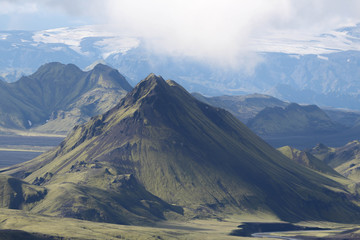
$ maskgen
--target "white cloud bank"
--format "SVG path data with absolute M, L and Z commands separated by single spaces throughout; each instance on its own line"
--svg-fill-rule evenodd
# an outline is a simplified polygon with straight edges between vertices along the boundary
M 274 36 L 281 34 L 284 39 L 298 40 L 300 36 L 312 36 L 332 30 L 345 25 L 353 25 L 359 21 L 360 1 L 348 0 L 337 1 L 325 0 L 240 0 L 194 0 L 190 1 L 182 0 L 174 0 L 170 1 L 162 0 L 138 0 L 134 1 L 118 0 L 107 0 L 105 7 L 107 23 L 111 24 L 111 29 L 143 37 L 146 41 L 149 47 L 155 51 L 167 54 L 191 56 L 203 60 L 208 60 L 233 66 L 244 63 L 250 64 L 254 56 L 249 52 L 254 49 L 254 42 L 264 39 L 271 46 L 271 40 L 280 40 Z
M 260 59 L 250 52 L 254 51 L 264 51 L 280 49 L 292 53 L 310 53 L 316 49 L 336 48 L 340 43 L 327 38 L 327 43 L 314 41 L 314 47 L 308 46 L 304 51 L 304 43 L 323 33 L 330 32 L 338 27 L 353 25 L 360 22 L 360 1 L 354 0 L 238 0 L 120 0 L 105 0 L 101 1 L 91 0 L 10 0 L 5 1 L 0 0 L 0 5 L 12 3 L 8 10 L 23 4 L 34 4 L 32 10 L 62 11 L 70 17 L 75 16 L 91 17 L 96 22 L 107 25 L 106 31 L 115 32 L 123 36 L 138 37 L 142 39 L 150 50 L 165 54 L 169 54 L 181 57 L 191 57 L 218 65 L 237 67 L 244 64 L 253 65 Z M 323 47 L 323 43 L 332 45 Z
M 38 11 L 37 6 L 35 3 L 31 2 L 24 2 L 21 4 L 20 4 L 16 1 L 0 1 L 0 15 L 11 14 L 17 14 L 30 13 L 34 13 Z

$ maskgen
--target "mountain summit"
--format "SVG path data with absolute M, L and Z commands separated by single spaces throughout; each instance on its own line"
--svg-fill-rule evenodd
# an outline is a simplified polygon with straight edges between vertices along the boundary
M 132 213 L 142 203 L 143 212 L 136 211 L 137 216 L 155 216 L 159 218 L 167 217 L 169 213 L 184 214 L 188 216 L 210 216 L 217 214 L 265 213 L 287 220 L 297 220 L 310 219 L 340 221 L 351 221 L 359 217 L 359 208 L 345 198 L 351 194 L 342 185 L 300 165 L 293 162 L 268 145 L 228 112 L 222 109 L 210 106 L 197 100 L 174 81 L 166 81 L 159 76 L 151 74 L 122 99 L 118 105 L 104 114 L 94 117 L 86 124 L 75 127 L 71 134 L 54 150 L 46 153 L 31 161 L 3 170 L 2 174 L 9 174 L 23 179 L 28 182 L 49 189 L 46 198 L 30 211 L 104 221 L 119 221 L 119 215 L 115 218 L 106 210 L 111 206 L 117 206 L 117 214 L 124 216 L 124 209 L 131 209 Z M 131 195 L 130 188 L 137 189 L 132 196 L 134 205 L 107 196 Z M 46 202 L 55 199 L 57 208 L 47 208 Z M 105 193 L 106 197 L 98 199 L 99 192 Z M 93 203 L 91 209 L 87 202 Z M 83 197 L 79 200 L 78 193 Z

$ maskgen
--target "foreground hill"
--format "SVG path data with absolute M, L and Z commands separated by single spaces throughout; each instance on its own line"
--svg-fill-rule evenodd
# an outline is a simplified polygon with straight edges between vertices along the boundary
M 66 65 L 58 63 L 50 63 L 42 66 L 32 75 L 23 77 L 16 82 L 10 84 L 0 81 L 0 127 L 23 129 L 35 129 L 44 131 L 61 132 L 66 132 L 77 124 L 84 123 L 92 116 L 103 113 L 113 107 L 132 88 L 122 75 L 117 71 L 100 63 L 90 71 L 84 72 L 74 65 L 70 64 Z
M 351 196 L 344 186 L 293 162 L 271 147 L 253 133 L 242 123 L 225 110 L 212 107 L 197 100 L 176 83 L 151 74 L 137 85 L 116 107 L 104 114 L 92 118 L 87 124 L 76 127 L 61 145 L 31 161 L 2 170 L 2 173 L 21 178 L 30 183 L 44 187 L 49 191 L 45 199 L 31 209 L 32 212 L 100 221 L 124 223 L 134 223 L 181 216 L 190 217 L 204 216 L 208 217 L 219 214 L 267 214 L 286 220 L 313 219 L 339 221 L 354 221 L 359 218 L 360 209 L 346 198 Z
M 45 188 L 37 186 L 31 185 L 27 183 L 12 177 L 1 175 L 0 178 L 0 186 L 1 184 L 0 195 L 1 200 L 0 204 L 0 208 L 19 209 L 26 209 L 24 210 L 30 209 L 33 204 L 43 199 L 47 192 Z

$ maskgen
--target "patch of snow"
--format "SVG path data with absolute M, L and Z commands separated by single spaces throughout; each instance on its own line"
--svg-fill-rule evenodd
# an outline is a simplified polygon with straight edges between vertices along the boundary
M 347 31 L 338 31 L 334 30 L 324 34 L 318 35 L 305 32 L 291 32 L 293 33 L 276 31 L 266 33 L 258 38 L 254 38 L 252 41 L 251 50 L 258 52 L 278 52 L 290 54 L 296 54 L 300 55 L 313 54 L 319 55 L 351 50 L 360 50 L 360 38 L 353 35 Z
M 0 39 L 2 40 L 6 40 L 9 35 L 7 34 L 0 34 Z
M 52 43 L 61 43 L 72 46 L 79 46 L 81 41 L 84 37 L 88 37 L 92 35 L 93 35 L 90 29 L 86 28 L 88 27 L 72 28 L 65 27 L 63 28 L 59 28 L 46 30 L 37 32 L 33 35 L 33 39 L 35 42 Z
M 136 38 L 132 38 L 121 36 L 115 33 L 104 31 L 102 26 L 92 25 L 73 28 L 68 27 L 52 29 L 41 31 L 35 32 L 32 38 L 34 42 L 38 43 L 42 43 L 65 44 L 78 53 L 83 55 L 87 55 L 90 53 L 82 51 L 81 47 L 81 43 L 85 38 L 94 37 L 105 38 L 95 43 L 99 48 L 102 52 L 103 57 L 107 57 L 114 53 L 120 53 L 125 52 L 134 47 L 138 46 L 139 42 Z
M 88 66 L 83 70 L 87 71 L 91 71 L 96 65 L 100 64 L 107 65 L 107 63 L 102 59 L 100 59 L 96 61 L 95 62 Z
M 52 50 L 56 51 L 60 51 L 64 49 L 64 47 L 53 47 Z
M 112 37 L 110 38 L 106 38 L 102 40 L 95 43 L 95 46 L 99 47 L 102 51 L 102 55 L 103 59 L 105 59 L 111 55 L 114 54 L 120 53 L 124 54 L 125 53 L 129 50 L 133 48 L 135 48 L 139 46 L 140 42 L 138 39 L 134 38 L 124 37 L 125 38 L 117 37 Z
M 294 54 L 290 54 L 289 57 L 294 58 L 299 60 L 301 56 L 302 55 Z
M 321 55 L 317 55 L 317 58 L 324 60 L 327 60 L 325 61 L 329 60 L 329 58 Z

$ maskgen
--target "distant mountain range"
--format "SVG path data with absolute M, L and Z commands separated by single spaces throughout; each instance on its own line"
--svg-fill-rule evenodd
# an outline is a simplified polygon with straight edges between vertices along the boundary
M 329 146 L 339 147 L 351 141 L 359 139 L 360 131 L 359 123 L 360 117 L 359 112 L 353 111 L 346 111 L 339 109 L 325 110 L 320 108 L 315 105 L 300 105 L 293 103 L 284 108 L 279 107 L 265 108 L 254 117 L 247 122 L 248 126 L 274 147 L 279 147 L 287 145 L 301 149 L 309 148 L 318 143 L 323 143 Z
M 267 95 L 259 94 L 237 95 L 230 96 L 230 95 L 219 96 L 211 97 L 206 97 L 198 93 L 192 93 L 193 96 L 199 100 L 204 102 L 210 105 L 223 108 L 230 112 L 245 124 L 250 120 L 248 119 L 254 118 L 257 114 L 263 110 L 268 107 L 286 107 L 289 103 L 280 100 L 271 96 Z
M 318 143 L 324 143 L 330 146 L 334 146 L 339 147 L 351 141 L 359 139 L 360 131 L 360 112 L 340 109 L 328 108 L 322 109 L 315 105 L 301 105 L 294 103 L 285 102 L 268 95 L 257 94 L 253 94 L 237 96 L 228 96 L 206 97 L 198 93 L 193 93 L 193 96 L 199 100 L 214 106 L 221 107 L 227 110 L 247 125 L 251 129 L 274 147 L 281 147 L 287 145 L 301 149 L 309 148 Z
M 85 72 L 73 64 L 49 63 L 42 66 L 33 74 L 20 78 L 17 82 L 7 83 L 0 80 L 0 113 L 0 128 L 5 129 L 11 129 L 29 130 L 37 132 L 65 134 L 76 125 L 84 123 L 92 117 L 105 112 L 115 106 L 132 88 L 125 78 L 116 70 L 108 66 L 95 62 Z M 350 141 L 358 139 L 360 132 L 360 113 L 355 111 L 348 111 L 337 109 L 321 109 L 314 105 L 301 105 L 282 101 L 268 95 L 258 94 L 206 97 L 198 93 L 191 94 L 201 101 L 214 106 L 226 109 L 243 122 L 255 132 L 275 147 L 290 145 L 301 149 L 308 148 L 321 142 L 331 146 L 341 146 Z
M 259 134 L 264 136 L 269 135 L 289 135 L 287 136 L 316 134 L 333 133 L 339 130 L 340 126 L 338 126 L 327 116 L 325 112 L 315 105 L 301 106 L 295 103 L 292 103 L 284 108 L 278 107 L 268 107 L 259 112 L 255 117 L 250 119 L 247 124 L 252 130 Z
M 28 162 L 2 169 L 0 173 L 13 176 L 0 178 L 9 189 L 1 197 L 1 202 L 8 199 L 8 195 L 25 189 L 14 204 L 16 209 L 24 209 L 33 213 L 125 224 L 146 224 L 157 220 L 225 216 L 229 214 L 265 214 L 289 221 L 310 220 L 323 220 L 345 222 L 359 221 L 360 209 L 352 200 L 353 193 L 344 184 L 295 163 L 267 144 L 227 111 L 198 101 L 182 87 L 173 81 L 164 81 L 161 77 L 151 74 L 123 98 L 117 106 L 105 113 L 92 118 L 88 123 L 75 127 L 71 134 L 56 148 Z M 12 189 L 11 180 L 20 189 Z M 13 179 L 21 177 L 22 181 Z
M 123 76 L 116 70 L 101 64 L 96 65 L 93 69 L 87 72 L 82 71 L 76 66 L 72 64 L 65 65 L 60 63 L 50 63 L 42 66 L 34 73 L 28 76 L 25 76 L 13 83 L 6 83 L 0 80 L 0 126 L 5 128 L 26 129 L 49 132 L 65 133 L 70 130 L 77 124 L 83 123 L 93 116 L 104 112 L 115 106 L 126 93 L 132 89 L 132 88 Z
M 297 44 L 286 42 L 274 48 L 269 48 L 264 40 L 254 40 L 254 48 L 262 60 L 252 71 L 246 71 L 241 68 L 231 69 L 223 69 L 205 64 L 187 57 L 176 57 L 160 55 L 148 50 L 140 39 L 117 35 L 101 31 L 95 26 L 90 26 L 75 28 L 61 28 L 35 32 L 23 31 L 0 31 L 0 75 L 7 81 L 15 81 L 23 74 L 27 75 L 33 72 L 40 66 L 47 62 L 59 61 L 65 63 L 73 63 L 83 69 L 99 59 L 120 71 L 134 85 L 152 71 L 158 73 L 169 79 L 173 79 L 179 82 L 188 90 L 192 92 L 198 92 L 208 96 L 220 95 L 247 94 L 256 92 L 271 95 L 286 101 L 360 110 L 359 94 L 360 90 L 358 64 L 360 60 L 360 48 L 358 44 L 360 25 L 353 27 L 339 29 L 335 31 L 301 41 L 301 47 L 296 48 Z M 322 47 L 322 42 L 325 47 L 330 44 L 332 48 Z

